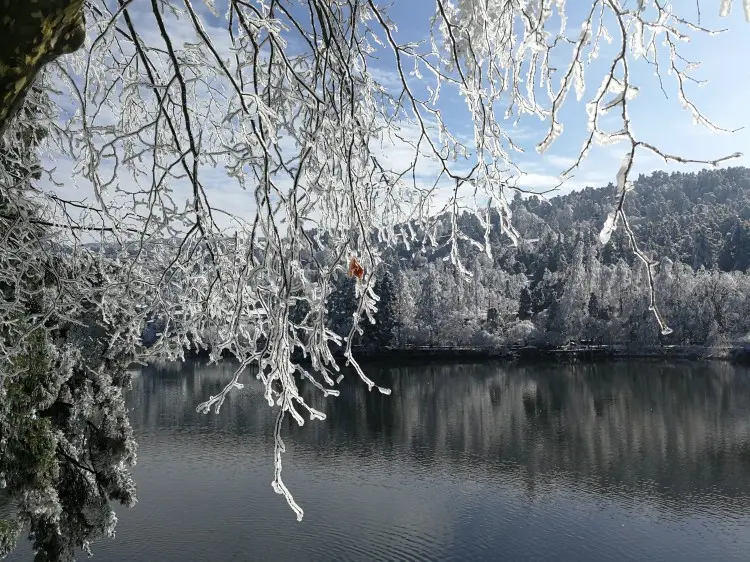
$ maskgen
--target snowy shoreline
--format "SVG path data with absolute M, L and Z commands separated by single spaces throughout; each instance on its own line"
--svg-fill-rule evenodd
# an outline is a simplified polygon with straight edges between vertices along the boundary
M 524 347 L 488 349 L 459 347 L 451 348 L 446 347 L 400 348 L 376 350 L 360 349 L 353 350 L 357 358 L 364 360 L 378 362 L 386 360 L 410 361 L 437 360 L 484 360 L 491 359 L 530 362 L 556 362 L 643 359 L 678 360 L 713 360 L 746 362 L 750 361 L 750 351 L 746 347 L 668 346 L 637 347 L 624 345 L 612 346 L 579 346 L 547 347 L 528 346 Z

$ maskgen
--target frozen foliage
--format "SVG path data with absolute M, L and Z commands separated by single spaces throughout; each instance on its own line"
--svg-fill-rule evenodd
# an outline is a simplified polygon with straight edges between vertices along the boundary
M 699 353 L 736 353 L 750 332 L 750 221 L 749 195 L 750 169 L 729 168 L 692 174 L 658 174 L 637 179 L 630 207 L 633 228 L 647 255 L 661 257 L 653 275 L 659 304 L 674 333 L 661 336 L 649 310 L 651 296 L 642 289 L 648 282 L 647 266 L 630 250 L 626 232 L 616 231 L 607 247 L 599 243 L 596 217 L 606 215 L 610 189 L 586 190 L 541 203 L 536 197 L 512 201 L 516 226 L 523 236 L 537 241 L 512 247 L 503 242 L 494 228 L 491 235 L 494 261 L 475 251 L 470 263 L 474 276 L 464 283 L 454 267 L 441 259 L 449 253 L 447 248 L 426 248 L 426 253 L 412 258 L 404 248 L 386 260 L 399 270 L 400 290 L 389 297 L 383 292 L 377 324 L 398 322 L 399 329 L 389 347 L 407 349 L 419 346 L 491 348 L 496 351 L 515 346 L 554 346 L 582 340 L 642 353 L 673 345 Z M 467 214 L 459 219 L 463 228 L 478 230 L 479 223 Z M 705 204 L 682 201 L 675 194 L 701 201 L 721 200 L 708 209 Z M 411 300 L 414 312 L 405 316 L 398 312 L 408 306 Z M 345 299 L 336 299 L 336 306 L 352 307 Z M 377 347 L 379 342 L 361 341 L 363 347 Z
M 569 21 L 565 0 L 437 0 L 427 41 L 403 43 L 386 7 L 371 0 L 232 1 L 200 8 L 189 0 L 153 0 L 149 3 L 92 0 L 85 7 L 89 33 L 84 49 L 47 67 L 46 87 L 67 87 L 68 102 L 46 145 L 53 155 L 73 158 L 75 177 L 90 184 L 94 195 L 85 202 L 65 198 L 57 187 L 28 189 L 13 199 L 31 198 L 40 209 L 36 219 L 20 207 L 2 217 L 3 230 L 15 232 L 16 246 L 3 246 L 3 277 L 16 295 L 3 305 L 2 328 L 16 331 L 2 346 L 3 365 L 11 365 L 45 325 L 57 328 L 80 317 L 82 302 L 90 303 L 117 357 L 179 359 L 187 346 L 208 347 L 213 361 L 230 353 L 240 366 L 223 391 L 199 406 L 201 412 L 218 411 L 249 365 L 257 366 L 269 406 L 277 407 L 274 486 L 301 518 L 303 513 L 281 479 L 282 419 L 289 414 L 297 423 L 325 417 L 302 398 L 299 385 L 303 380 L 330 396 L 343 375 L 331 349 L 342 344 L 346 361 L 371 390 L 389 393 L 367 377 L 352 355 L 352 341 L 376 316 L 379 304 L 373 288 L 382 262 L 379 244 L 411 243 L 416 229 L 426 239 L 435 239 L 436 210 L 451 215 L 449 259 L 465 278 L 472 275 L 458 251 L 460 241 L 490 251 L 488 240 L 491 215 L 498 212 L 503 233 L 517 242 L 506 190 L 520 189 L 511 122 L 528 116 L 546 121 L 549 130 L 537 147 L 543 153 L 564 133 L 561 112 L 571 90 L 587 103 L 589 134 L 571 173 L 595 144 L 620 143 L 626 156 L 618 173 L 615 208 L 602 233 L 602 243 L 619 224 L 626 229 L 635 252 L 639 251 L 623 208 L 634 158 L 643 150 L 680 163 L 700 161 L 669 154 L 636 138 L 628 116 L 628 104 L 638 92 L 629 72 L 633 64 L 667 66 L 684 106 L 699 123 L 716 129 L 686 96 L 683 86 L 693 67 L 679 55 L 679 43 L 691 34 L 712 33 L 655 1 L 594 0 L 581 21 Z M 327 301 L 354 256 L 367 273 L 354 284 L 355 310 L 349 330 L 337 333 L 327 326 Z M 462 96 L 474 134 L 464 139 L 443 120 L 439 102 L 445 90 Z M 602 55 L 602 40 L 616 46 L 608 69 L 591 98 L 585 93 L 590 61 Z M 62 260 L 67 272 L 32 290 L 26 282 L 27 271 L 40 276 L 50 253 Z M 484 224 L 485 239 L 468 236 L 455 218 L 469 208 Z M 433 186 L 417 182 L 417 168 L 427 160 L 440 169 Z M 411 154 L 404 165 L 383 159 L 381 146 L 398 145 Z M 143 349 L 140 339 L 147 322 L 158 320 L 162 327 L 153 346 Z M 108 368 L 80 362 L 95 382 L 108 375 Z M 10 140 L 32 117 L 21 115 L 5 133 Z M 618 116 L 615 132 L 604 131 L 601 119 L 607 112 Z M 39 312 L 29 317 L 23 310 L 32 295 L 41 302 Z M 663 331 L 668 330 L 655 308 L 653 279 L 649 272 L 652 309 Z M 391 73 L 373 72 L 377 59 L 391 62 Z M 22 369 L 15 367 L 4 378 L 23 378 Z M 79 365 L 69 350 L 58 357 Z M 731 157 L 713 156 L 714 165 Z M 57 521 L 54 511 L 43 516 Z
M 129 349 L 112 336 L 112 326 L 100 318 L 101 280 L 97 263 L 81 255 L 56 249 L 49 226 L 38 218 L 39 208 L 34 205 L 33 179 L 40 171 L 32 148 L 46 132 L 40 127 L 19 129 L 13 146 L 4 146 L 0 159 L 0 173 L 8 188 L 0 193 L 0 290 L 3 322 L 0 326 L 0 482 L 6 496 L 16 501 L 16 520 L 0 521 L 0 556 L 8 553 L 23 527 L 27 527 L 39 560 L 73 560 L 78 550 L 88 550 L 88 545 L 100 535 L 113 535 L 116 519 L 110 503 L 111 499 L 130 506 L 135 502 L 135 487 L 128 470 L 135 462 L 136 446 L 127 416 L 122 392 L 129 384 Z M 24 112 L 40 114 L 49 108 L 36 91 L 28 97 Z
M 17 500 L 18 518 L 28 526 L 38 560 L 73 560 L 78 549 L 87 551 L 90 543 L 102 535 L 114 536 L 116 518 L 109 500 L 132 506 L 135 501 L 135 487 L 128 470 L 135 462 L 135 446 L 121 391 L 130 382 L 123 366 L 114 367 L 110 351 L 101 339 L 66 337 L 59 333 L 36 331 L 34 337 L 27 338 L 23 355 L 11 366 L 17 369 L 15 373 L 4 370 L 0 411 L 0 473 L 11 496 Z

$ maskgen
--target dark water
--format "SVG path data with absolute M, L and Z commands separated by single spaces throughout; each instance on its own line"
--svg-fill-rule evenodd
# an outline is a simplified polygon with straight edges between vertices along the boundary
M 140 447 L 137 477 L 139 502 L 131 511 L 120 509 L 117 537 L 94 544 L 94 560 L 123 561 L 247 560 L 270 561 L 331 560 L 665 560 L 750 560 L 750 371 L 721 364 L 678 364 L 624 363 L 589 366 L 514 367 L 503 364 L 393 368 L 369 367 L 368 374 L 394 389 L 391 397 L 371 393 L 351 376 L 340 397 L 325 400 L 310 392 L 309 399 L 329 415 L 328 421 L 288 427 L 284 463 L 285 481 L 306 513 L 302 524 L 272 488 L 272 415 L 256 382 L 231 398 L 218 416 L 196 414 L 195 404 L 219 391 L 231 368 L 186 365 L 168 370 L 146 369 L 135 381 L 129 400 Z M 29 548 L 24 544 L 10 560 L 28 560 Z

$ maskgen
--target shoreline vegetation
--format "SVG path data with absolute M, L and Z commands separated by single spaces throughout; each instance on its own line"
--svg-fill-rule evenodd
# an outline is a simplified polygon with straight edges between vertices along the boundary
M 555 362 L 559 363 L 646 359 L 663 360 L 687 360 L 696 361 L 711 360 L 750 364 L 750 344 L 731 346 L 669 345 L 638 346 L 630 344 L 610 345 L 596 344 L 584 341 L 570 343 L 561 346 L 545 345 L 518 345 L 497 348 L 420 346 L 396 348 L 352 348 L 355 357 L 359 360 L 376 363 L 387 361 L 396 361 L 403 363 L 418 361 L 469 361 L 498 360 L 528 362 Z M 185 359 L 200 359 L 209 357 L 209 350 L 193 350 L 185 352 Z M 338 360 L 345 361 L 343 349 L 336 349 L 331 352 Z M 305 360 L 301 356 L 297 360 Z
M 699 360 L 717 360 L 750 363 L 750 349 L 743 347 L 718 347 L 675 345 L 639 347 L 625 345 L 601 345 L 572 342 L 563 346 L 516 346 L 494 349 L 447 347 L 442 348 L 434 347 L 370 350 L 365 349 L 355 350 L 356 356 L 364 360 L 377 361 L 392 359 L 401 361 L 433 359 L 438 360 L 463 359 L 493 359 L 528 362 L 557 362 L 561 363 L 585 361 L 640 359 Z

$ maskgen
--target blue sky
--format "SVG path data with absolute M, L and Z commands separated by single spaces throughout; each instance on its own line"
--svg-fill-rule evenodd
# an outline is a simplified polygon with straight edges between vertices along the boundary
M 719 2 L 705 2 L 701 3 L 700 25 L 713 29 L 727 29 L 725 33 L 713 36 L 693 31 L 691 42 L 680 45 L 682 56 L 703 63 L 693 74 L 696 79 L 708 81 L 704 86 L 689 85 L 685 91 L 707 117 L 720 127 L 731 129 L 745 128 L 733 134 L 713 132 L 702 126 L 693 124 L 693 117 L 679 105 L 675 80 L 665 74 L 663 80 L 668 99 L 663 93 L 651 66 L 638 61 L 631 65 L 632 81 L 640 90 L 639 96 L 630 103 L 631 126 L 638 137 L 661 148 L 666 152 L 696 159 L 712 159 L 736 152 L 744 152 L 744 157 L 729 161 L 726 165 L 750 165 L 750 27 L 750 23 L 745 21 L 741 4 L 737 0 L 729 17 L 719 18 Z M 586 91 L 580 103 L 570 94 L 564 112 L 564 134 L 545 154 L 539 155 L 533 146 L 546 135 L 548 123 L 541 123 L 535 118 L 524 118 L 519 126 L 521 134 L 515 140 L 527 150 L 517 160 L 528 174 L 527 187 L 541 189 L 558 183 L 557 175 L 577 156 L 586 134 L 586 116 L 584 104 L 595 92 L 611 59 L 603 48 L 599 61 L 587 69 Z M 613 181 L 625 149 L 625 145 L 613 145 L 592 150 L 586 162 L 561 191 L 586 185 L 601 186 Z M 424 38 L 425 26 L 434 4 L 428 0 L 417 0 L 413 2 L 395 2 L 392 14 L 403 35 L 410 39 Z M 706 166 L 665 164 L 664 159 L 642 152 L 636 162 L 636 171 L 645 173 L 655 170 L 695 170 Z M 567 1 L 568 29 L 577 30 L 590 6 L 589 2 Z M 697 21 L 697 4 L 692 0 L 676 0 L 675 9 L 682 17 Z M 458 123 L 466 114 L 455 100 L 446 107 L 447 119 Z
M 728 29 L 725 33 L 713 36 L 693 31 L 691 42 L 679 45 L 680 53 L 687 58 L 703 63 L 692 74 L 696 79 L 708 81 L 701 87 L 690 83 L 684 90 L 706 117 L 721 127 L 729 129 L 745 128 L 733 134 L 713 132 L 702 126 L 693 124 L 693 117 L 679 104 L 675 79 L 663 73 L 665 96 L 651 67 L 640 60 L 631 63 L 632 82 L 640 89 L 639 96 L 630 103 L 631 126 L 638 138 L 655 145 L 669 153 L 697 159 L 712 159 L 736 152 L 745 152 L 744 157 L 729 161 L 726 165 L 750 165 L 750 35 L 750 23 L 745 21 L 741 4 L 737 0 L 729 17 L 719 18 L 719 2 L 700 2 L 700 24 L 711 29 Z M 539 156 L 534 147 L 546 134 L 548 125 L 533 117 L 522 118 L 513 141 L 525 148 L 525 153 L 518 156 L 518 162 L 528 174 L 524 181 L 525 187 L 543 189 L 558 184 L 558 175 L 578 154 L 586 135 L 585 102 L 595 93 L 611 60 L 612 50 L 602 48 L 599 60 L 586 69 L 586 90 L 582 101 L 578 103 L 572 92 L 568 97 L 563 114 L 564 133 L 545 154 Z M 625 145 L 611 145 L 592 150 L 584 164 L 562 188 L 561 192 L 586 186 L 601 186 L 613 181 L 625 149 Z M 395 1 L 390 12 L 399 29 L 398 38 L 402 40 L 423 40 L 429 28 L 429 19 L 434 9 L 434 1 L 414 0 L 407 2 Z M 665 164 L 664 160 L 643 151 L 636 161 L 635 171 L 646 173 L 655 170 L 696 170 L 706 166 Z M 469 120 L 462 101 L 456 95 L 444 97 L 441 104 L 448 122 L 459 129 Z M 567 1 L 568 30 L 577 31 L 591 5 L 587 2 Z M 674 9 L 682 17 L 697 22 L 697 4 L 692 0 L 676 0 Z M 667 50 L 658 41 L 658 45 L 666 55 Z M 378 70 L 388 72 L 388 64 Z
M 730 17 L 718 17 L 719 3 L 703 1 L 700 24 L 713 29 L 728 28 L 726 33 L 715 36 L 692 32 L 693 41 L 680 45 L 682 56 L 704 63 L 692 74 L 695 78 L 708 81 L 703 87 L 689 86 L 686 92 L 710 120 L 725 128 L 746 128 L 734 134 L 712 132 L 701 126 L 694 125 L 691 115 L 679 106 L 674 77 L 663 76 L 667 99 L 662 92 L 650 66 L 638 61 L 631 64 L 632 82 L 641 89 L 639 96 L 629 104 L 632 127 L 638 137 L 671 153 L 690 158 L 712 159 L 736 152 L 750 152 L 750 24 L 744 20 L 741 7 L 737 1 Z M 522 187 L 542 191 L 559 184 L 558 176 L 572 161 L 582 146 L 586 131 L 585 102 L 593 96 L 611 59 L 612 51 L 603 48 L 599 60 L 586 69 L 586 89 L 582 102 L 577 102 L 571 91 L 562 114 L 565 132 L 545 154 L 539 156 L 534 147 L 545 135 L 548 124 L 531 115 L 523 118 L 511 137 L 526 151 L 517 155 L 517 162 L 527 174 L 519 183 Z M 563 192 L 588 186 L 600 187 L 614 181 L 625 149 L 624 145 L 610 145 L 592 150 L 583 165 L 559 191 Z M 435 5 L 432 0 L 395 0 L 389 13 L 399 28 L 395 38 L 401 42 L 426 39 Z M 213 203 L 247 218 L 254 213 L 253 197 L 243 191 L 219 169 L 205 166 L 201 174 L 209 189 Z M 444 88 L 439 106 L 451 128 L 469 138 L 473 132 L 464 102 L 456 93 Z M 52 188 L 74 198 L 91 200 L 90 189 L 83 180 L 70 182 L 72 162 L 60 159 L 58 178 L 65 178 L 65 188 Z M 655 170 L 695 170 L 706 166 L 665 164 L 663 160 L 642 152 L 636 161 L 635 171 L 646 173 Z M 205 18 L 207 30 L 218 48 L 228 54 L 229 44 L 225 27 L 202 6 L 196 8 Z M 161 41 L 155 29 L 150 29 L 149 7 L 147 0 L 135 0 L 131 10 L 141 33 L 157 42 Z M 580 27 L 588 2 L 567 0 L 568 28 L 574 34 Z M 177 46 L 194 38 L 186 17 L 175 25 L 169 24 L 170 35 Z M 418 171 L 419 184 L 431 185 L 439 169 L 437 165 L 423 162 Z M 697 13 L 695 0 L 675 0 L 676 10 L 681 16 L 694 21 Z M 386 58 L 372 67 L 378 78 L 387 82 L 396 79 L 392 66 Z M 408 151 L 403 147 L 385 147 L 385 156 L 393 161 L 396 167 L 409 159 Z M 750 165 L 750 153 L 725 165 Z M 133 181 L 124 175 L 117 180 L 125 184 Z M 555 62 L 560 67 L 564 60 Z M 447 197 L 447 188 L 441 198 Z

